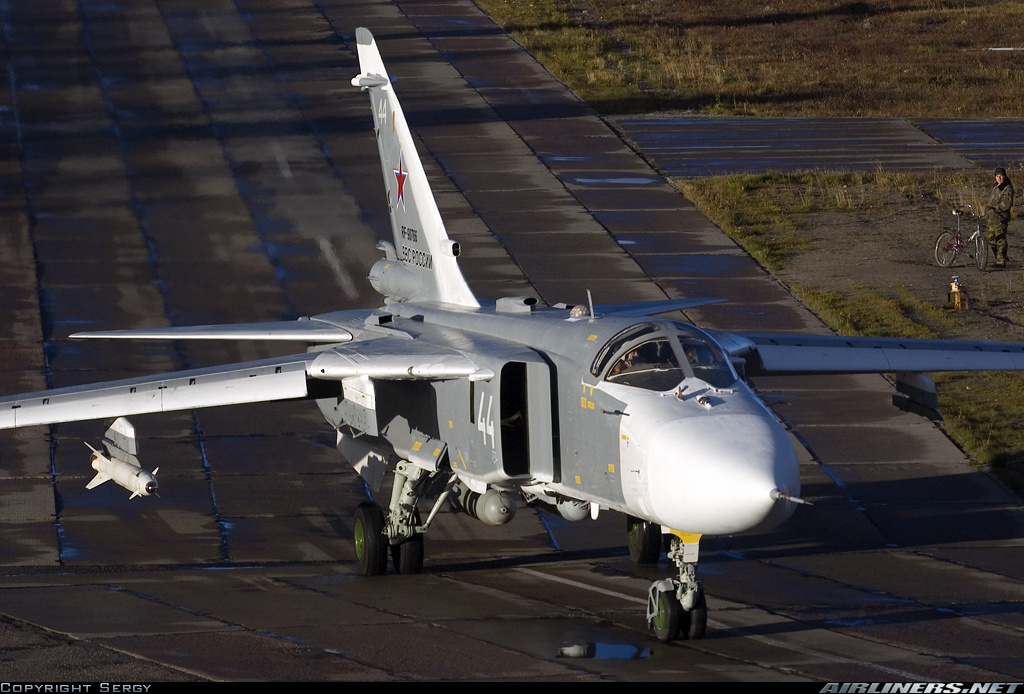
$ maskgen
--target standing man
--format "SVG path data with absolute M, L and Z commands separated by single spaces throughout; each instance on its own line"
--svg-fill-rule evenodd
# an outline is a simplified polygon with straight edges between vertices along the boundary
M 988 228 L 987 232 L 990 245 L 995 255 L 995 268 L 1004 268 L 1007 260 L 1007 230 L 1014 198 L 1014 190 L 1004 168 L 995 168 L 995 183 L 985 210 L 988 216 Z

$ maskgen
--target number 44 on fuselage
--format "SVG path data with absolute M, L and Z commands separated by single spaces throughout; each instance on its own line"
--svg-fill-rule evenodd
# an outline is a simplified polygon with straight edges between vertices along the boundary
M 652 317 L 714 301 L 700 298 L 628 304 L 538 306 L 530 296 L 478 302 L 458 268 L 459 245 L 447 235 L 401 107 L 370 31 L 355 32 L 360 72 L 351 82 L 369 94 L 394 239 L 377 245 L 384 257 L 369 270 L 369 281 L 385 298 L 382 308 L 332 313 L 286 322 L 78 333 L 76 338 L 279 340 L 300 343 L 292 356 L 0 398 L 0 428 L 285 399 L 313 399 L 336 432 L 338 449 L 375 491 L 392 476 L 390 500 L 384 509 L 368 499 L 355 510 L 354 538 L 359 570 L 368 575 L 385 573 L 389 555 L 398 572 L 415 573 L 423 567 L 423 538 L 439 509 L 447 503 L 489 524 L 503 524 L 514 517 L 516 491 L 532 502 L 549 505 L 570 520 L 584 520 L 606 509 L 626 513 L 630 552 L 637 562 L 656 562 L 668 536 L 668 556 L 678 575 L 651 584 L 647 616 L 659 639 L 700 638 L 706 627 L 707 605 L 696 571 L 700 536 L 734 534 L 783 522 L 801 502 L 796 452 L 785 430 L 745 383 L 745 376 L 778 373 L 897 373 L 898 387 L 916 407 L 934 407 L 934 390 L 924 371 L 1024 368 L 1023 344 L 854 338 L 703 331 L 687 323 Z M 106 433 L 125 451 L 117 466 L 140 477 L 133 427 L 123 419 Z M 138 484 L 126 478 L 118 483 L 134 491 Z

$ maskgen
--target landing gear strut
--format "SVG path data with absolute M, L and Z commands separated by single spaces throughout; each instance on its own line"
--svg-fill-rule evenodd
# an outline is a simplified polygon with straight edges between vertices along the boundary
M 678 578 L 664 579 L 653 583 L 649 591 L 647 615 L 648 623 L 660 641 L 667 642 L 680 638 L 694 640 L 701 638 L 706 631 L 707 619 L 707 606 L 702 584 L 696 577 L 697 551 L 700 536 L 685 534 L 683 538 L 673 533 L 668 557 L 679 570 Z

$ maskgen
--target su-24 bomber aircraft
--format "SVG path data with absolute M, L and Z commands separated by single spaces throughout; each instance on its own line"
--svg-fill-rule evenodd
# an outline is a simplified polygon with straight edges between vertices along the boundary
M 656 563 L 664 543 L 679 575 L 651 584 L 647 617 L 659 640 L 702 637 L 708 608 L 696 571 L 700 536 L 734 534 L 780 523 L 801 503 L 797 455 L 785 430 L 742 379 L 748 375 L 894 372 L 909 402 L 935 408 L 934 388 L 923 372 L 950 370 L 1024 370 L 1024 344 L 726 333 L 652 316 L 714 302 L 706 298 L 625 304 L 541 307 L 529 296 L 478 302 L 458 268 L 459 245 L 447 236 L 403 112 L 370 31 L 362 27 L 355 32 L 361 72 L 351 82 L 370 96 L 394 239 L 377 244 L 384 257 L 369 270 L 370 283 L 386 298 L 380 309 L 331 313 L 285 322 L 78 333 L 75 338 L 282 340 L 305 344 L 292 356 L 0 398 L 0 428 L 117 417 L 104 439 L 107 455 L 94 450 L 91 463 L 98 473 L 89 488 L 110 479 L 140 497 L 156 492 L 156 477 L 142 469 L 128 415 L 286 399 L 313 399 L 337 434 L 337 447 L 373 490 L 379 490 L 389 470 L 394 482 L 387 510 L 368 500 L 355 511 L 354 540 L 359 570 L 366 575 L 384 574 L 389 552 L 397 572 L 417 573 L 423 566 L 423 536 L 444 503 L 495 526 L 509 522 L 515 513 L 515 491 L 576 521 L 609 509 L 626 514 L 630 554 L 639 563 Z

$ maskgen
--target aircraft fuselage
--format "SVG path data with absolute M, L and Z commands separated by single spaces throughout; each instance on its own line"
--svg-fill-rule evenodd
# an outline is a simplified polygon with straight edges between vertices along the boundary
M 353 409 L 342 401 L 320 401 L 321 409 L 335 427 L 353 426 L 361 439 L 369 436 L 391 456 L 428 468 L 447 465 L 477 492 L 488 487 L 523 488 L 548 500 L 572 499 L 627 513 L 673 529 L 698 534 L 731 534 L 784 521 L 795 506 L 776 495 L 800 496 L 796 453 L 785 430 L 742 380 L 737 377 L 723 352 L 708 336 L 692 326 L 672 320 L 628 317 L 569 318 L 569 309 L 531 307 L 511 301 L 502 306 L 470 309 L 431 304 L 393 303 L 370 320 L 375 333 L 398 335 L 457 350 L 494 374 L 492 378 L 349 383 L 351 395 L 358 387 L 368 407 Z

